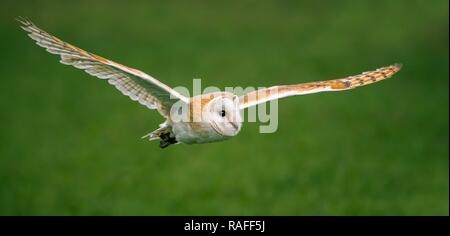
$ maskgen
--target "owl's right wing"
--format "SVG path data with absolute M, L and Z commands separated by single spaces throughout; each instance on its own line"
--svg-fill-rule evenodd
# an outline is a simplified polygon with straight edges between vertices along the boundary
M 306 83 L 298 84 L 273 86 L 248 93 L 240 97 L 240 109 L 243 109 L 273 100 L 296 95 L 302 95 L 321 92 L 332 91 L 339 91 L 352 89 L 377 82 L 391 77 L 401 69 L 401 64 L 395 64 L 390 66 L 380 68 L 376 70 L 362 73 L 357 75 L 339 79 Z
M 28 32 L 30 37 L 37 42 L 35 43 L 44 48 L 49 52 L 53 54 L 58 54 L 61 58 L 60 62 L 64 64 L 70 65 L 83 70 L 89 74 L 101 79 L 106 79 L 109 83 L 113 85 L 125 95 L 145 106 L 151 109 L 157 109 L 161 115 L 165 117 L 169 116 L 171 106 L 178 101 L 182 101 L 188 103 L 188 99 L 171 88 L 145 73 L 136 69 L 131 68 L 112 61 L 88 52 L 76 47 L 57 38 L 42 30 L 28 20 L 22 18 L 17 20 L 22 24 L 21 28 Z

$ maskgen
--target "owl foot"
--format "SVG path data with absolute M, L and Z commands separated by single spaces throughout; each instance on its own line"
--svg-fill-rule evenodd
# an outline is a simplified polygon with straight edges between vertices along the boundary
M 175 138 L 170 136 L 170 133 L 163 133 L 159 135 L 160 139 L 160 148 L 165 148 L 170 145 L 178 143 L 178 142 Z

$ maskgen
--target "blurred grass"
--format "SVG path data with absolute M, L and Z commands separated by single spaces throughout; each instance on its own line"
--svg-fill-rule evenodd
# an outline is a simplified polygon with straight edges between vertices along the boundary
M 448 51 L 448 1 L 384 1 L 234 1 L 230 2 L 170 1 L 115 2 L 107 1 L 7 1 L 2 3 L 0 21 L 2 89 L 0 100 L 2 129 L 0 133 L 0 215 L 349 215 L 448 215 L 449 180 Z M 279 101 L 279 128 L 275 134 L 258 134 L 258 123 L 245 123 L 240 135 L 226 142 L 203 145 L 176 145 L 161 151 L 156 142 L 150 143 L 140 139 L 141 135 L 153 130 L 163 121 L 159 115 L 131 101 L 105 83 L 71 67 L 60 65 L 57 58 L 34 45 L 13 20 L 18 15 L 29 17 L 39 26 L 67 41 L 84 49 L 147 72 L 171 86 L 191 86 L 192 78 L 203 78 L 202 86 L 266 86 L 338 78 L 398 62 L 404 63 L 403 70 L 391 80 L 352 91 L 316 94 Z

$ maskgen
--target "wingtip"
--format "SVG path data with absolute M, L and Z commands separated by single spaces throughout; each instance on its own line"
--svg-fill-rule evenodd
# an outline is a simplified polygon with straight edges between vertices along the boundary
M 15 19 L 15 20 L 23 25 L 26 25 L 28 21 L 27 19 L 21 16 L 17 16 Z
M 21 27 L 29 27 L 34 25 L 30 19 L 26 17 L 18 16 L 14 19 L 21 24 Z
M 399 63 L 396 63 L 392 66 L 398 71 L 402 69 L 401 68 L 403 67 L 403 64 Z

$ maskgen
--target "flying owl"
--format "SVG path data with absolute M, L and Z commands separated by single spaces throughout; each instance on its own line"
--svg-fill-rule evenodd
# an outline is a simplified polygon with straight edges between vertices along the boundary
M 396 64 L 360 74 L 339 79 L 288 85 L 280 85 L 254 91 L 241 96 L 228 92 L 217 92 L 199 95 L 189 98 L 184 96 L 160 81 L 143 72 L 112 61 L 83 50 L 59 39 L 42 30 L 30 21 L 20 17 L 21 26 L 36 43 L 51 53 L 60 55 L 60 62 L 83 70 L 89 74 L 98 78 L 106 80 L 125 95 L 150 109 L 155 109 L 166 119 L 164 123 L 160 124 L 159 128 L 143 137 L 152 140 L 160 140 L 160 147 L 164 148 L 172 144 L 184 143 L 189 144 L 207 143 L 225 140 L 237 135 L 240 131 L 242 126 L 241 110 L 273 100 L 291 96 L 330 91 L 339 91 L 351 89 L 380 81 L 391 77 L 401 69 L 401 64 Z M 178 113 L 178 109 L 172 109 L 176 103 L 180 107 L 185 107 L 187 119 L 174 119 L 174 114 Z

